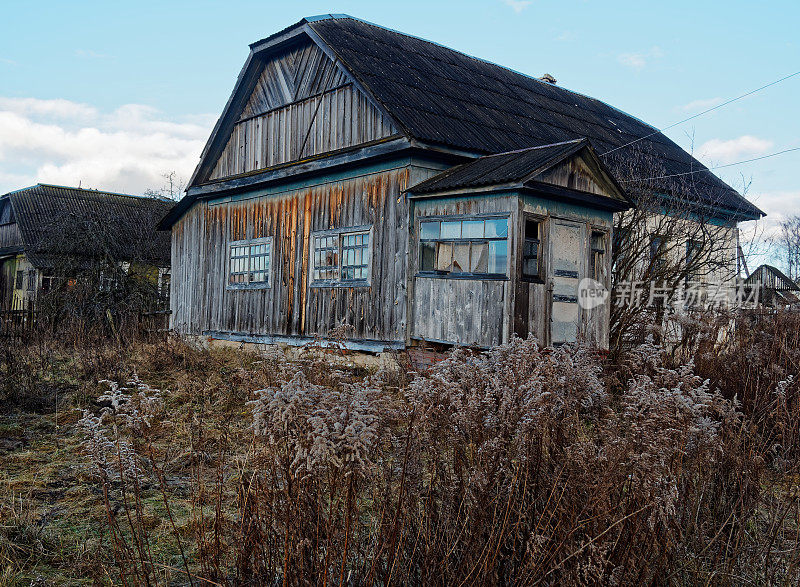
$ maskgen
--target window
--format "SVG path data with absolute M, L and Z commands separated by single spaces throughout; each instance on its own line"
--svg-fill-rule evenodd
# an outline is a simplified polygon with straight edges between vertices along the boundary
M 342 280 L 366 280 L 368 276 L 369 246 L 369 233 L 356 233 L 352 234 L 347 234 L 342 236 Z
M 532 219 L 526 219 L 524 229 L 522 268 L 522 277 L 527 280 L 532 279 L 541 279 L 542 269 L 542 245 L 541 232 L 542 224 L 540 221 Z
M 250 288 L 262 288 L 269 287 L 269 278 L 271 266 L 271 249 L 272 239 L 269 237 L 256 239 L 230 242 L 229 247 L 229 276 L 228 287 L 233 289 Z
M 51 291 L 55 288 L 55 277 L 51 275 L 43 275 L 41 279 L 41 286 L 40 291 L 43 293 L 47 293 Z
M 420 271 L 424 273 L 433 273 L 443 275 L 462 275 L 466 276 L 481 275 L 503 276 L 507 275 L 508 243 L 508 218 L 488 218 L 486 219 L 440 220 L 420 222 Z
M 339 273 L 339 249 L 338 244 L 339 238 L 337 234 L 332 236 L 315 236 L 313 244 L 314 248 L 313 259 L 314 259 L 313 276 L 313 280 L 337 280 Z
M 650 259 L 651 271 L 656 272 L 661 271 L 664 267 L 666 263 L 665 255 L 666 241 L 664 237 L 657 235 L 652 235 L 650 242 Z
M 35 269 L 28 269 L 27 287 L 27 291 L 32 292 L 36 291 L 37 273 Z
M 331 233 L 317 234 L 312 237 L 312 252 L 313 266 L 312 281 L 318 284 L 326 284 L 333 285 L 342 283 L 357 284 L 368 284 L 370 272 L 370 234 L 369 230 L 354 231 L 350 228 Z
M 698 274 L 698 259 L 700 258 L 702 249 L 702 243 L 695 240 L 686 240 L 686 255 L 685 259 L 686 267 L 685 285 L 688 287 L 691 283 L 695 283 L 699 281 Z
M 25 273 L 21 270 L 16 271 L 15 289 L 20 290 L 23 288 L 24 274 Z
M 598 231 L 591 231 L 590 254 L 590 259 L 589 276 L 593 279 L 599 282 L 603 282 L 604 272 L 604 263 L 606 244 L 606 237 L 604 232 Z

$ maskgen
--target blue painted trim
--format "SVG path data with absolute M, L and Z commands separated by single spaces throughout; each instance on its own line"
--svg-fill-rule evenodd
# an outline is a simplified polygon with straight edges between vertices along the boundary
M 405 343 L 401 341 L 375 341 L 360 339 L 347 340 L 341 343 L 324 339 L 320 340 L 312 337 L 277 335 L 263 335 L 221 331 L 203 331 L 203 335 L 216 339 L 255 344 L 284 344 L 297 347 L 315 344 L 327 348 L 343 347 L 349 350 L 353 350 L 378 353 L 388 350 L 401 350 L 405 348 Z
M 216 197 L 207 197 L 203 199 L 210 205 L 214 205 L 282 194 L 306 189 L 339 181 L 343 181 L 393 170 L 402 169 L 411 165 L 411 157 L 406 156 L 397 159 L 353 168 L 302 180 L 287 181 L 279 185 L 252 189 L 233 194 Z

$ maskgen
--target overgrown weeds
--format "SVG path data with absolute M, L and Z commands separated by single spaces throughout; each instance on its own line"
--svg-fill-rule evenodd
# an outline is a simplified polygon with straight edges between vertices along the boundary
M 162 387 L 167 367 L 157 357 L 127 385 L 112 384 L 101 412 L 85 413 L 86 445 L 102 495 L 117 576 L 127 584 L 165 584 L 176 581 L 197 584 L 577 584 L 794 583 L 798 577 L 798 505 L 795 461 L 790 453 L 776 454 L 758 423 L 689 364 L 673 365 L 671 356 L 650 343 L 634 349 L 622 368 L 609 369 L 591 349 L 573 346 L 542 350 L 533 340 L 516 340 L 482 354 L 457 351 L 426 374 L 407 381 L 381 372 L 364 376 L 318 360 L 292 362 L 273 351 L 260 357 L 232 353 L 226 357 L 177 347 L 173 360 L 186 366 L 187 374 L 171 378 L 183 391 L 157 391 L 143 382 Z M 215 373 L 201 384 L 190 372 Z M 797 413 L 786 410 L 786 417 L 796 425 Z

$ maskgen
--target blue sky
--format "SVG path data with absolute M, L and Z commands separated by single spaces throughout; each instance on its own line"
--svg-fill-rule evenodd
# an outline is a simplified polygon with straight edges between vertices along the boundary
M 800 69 L 799 2 L 786 0 L 768 2 L 622 2 L 590 0 L 485 0 L 442 2 L 412 0 L 392 3 L 351 1 L 251 2 L 6 2 L 0 37 L 0 193 L 40 180 L 133 192 L 160 186 L 160 174 L 172 170 L 188 178 L 210 129 L 228 97 L 248 50 L 247 45 L 310 14 L 345 13 L 431 40 L 534 76 L 551 73 L 562 86 L 599 98 L 660 128 Z M 724 164 L 800 146 L 800 118 L 797 114 L 800 80 L 799 76 L 668 131 L 670 137 L 709 164 Z M 799 151 L 758 162 L 719 170 L 719 175 L 738 188 L 752 179 L 747 195 L 770 214 L 770 226 L 784 214 L 800 213 L 800 185 L 793 170 L 800 168 Z

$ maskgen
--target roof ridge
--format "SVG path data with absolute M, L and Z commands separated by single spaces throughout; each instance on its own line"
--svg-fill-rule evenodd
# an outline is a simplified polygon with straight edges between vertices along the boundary
M 518 149 L 496 153 L 478 156 L 476 159 L 482 159 L 525 152 L 533 150 L 549 148 L 571 144 L 585 143 L 590 144 L 588 137 L 581 137 L 581 138 L 542 145 Z
M 137 201 L 156 202 L 169 204 L 172 201 L 152 196 L 144 195 L 129 194 L 98 189 L 69 186 L 57 184 L 49 184 L 39 182 L 37 184 L 9 192 L 3 195 L 10 195 L 35 189 L 38 187 L 52 188 L 73 191 L 88 195 L 98 195 L 115 196 Z

